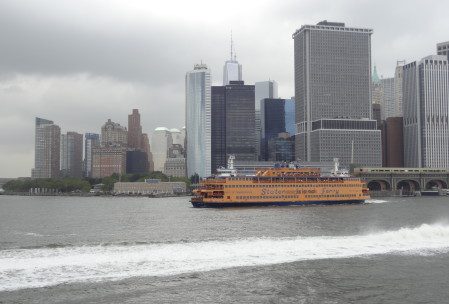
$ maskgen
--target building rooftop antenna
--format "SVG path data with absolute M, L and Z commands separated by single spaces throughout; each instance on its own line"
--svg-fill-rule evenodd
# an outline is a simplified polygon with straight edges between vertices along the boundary
M 231 31 L 231 37 L 230 52 L 230 60 L 233 60 L 233 42 L 232 33 L 232 29 Z

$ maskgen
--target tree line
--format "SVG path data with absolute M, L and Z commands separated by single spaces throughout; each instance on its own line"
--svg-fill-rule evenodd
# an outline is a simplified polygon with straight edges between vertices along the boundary
M 29 178 L 25 179 L 17 179 L 9 181 L 3 185 L 3 189 L 8 192 L 24 192 L 28 193 L 30 189 L 39 188 L 44 188 L 63 193 L 78 192 L 88 192 L 94 187 L 92 186 L 101 184 L 101 190 L 105 192 L 109 192 L 113 190 L 114 184 L 119 181 L 126 182 L 142 182 L 146 179 L 159 179 L 164 182 L 170 181 L 175 182 L 175 181 L 186 182 L 188 189 L 191 185 L 189 178 L 177 177 L 170 177 L 157 170 L 156 172 L 136 174 L 113 174 L 109 177 L 99 178 L 48 178 L 33 179 Z

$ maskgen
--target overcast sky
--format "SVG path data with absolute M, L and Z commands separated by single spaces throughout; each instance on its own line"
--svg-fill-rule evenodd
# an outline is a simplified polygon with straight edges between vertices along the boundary
M 337 0 L 333 1 L 301 0 L 214 1 L 210 0 L 149 1 L 139 0 L 80 0 L 74 1 L 52 0 L 0 0 L 0 177 L 29 176 L 34 163 L 34 117 L 38 116 L 52 120 L 61 127 L 62 131 L 93 132 L 99 133 L 101 125 L 109 118 L 126 126 L 127 116 L 133 107 L 141 110 L 143 131 L 149 133 L 157 126 L 181 128 L 184 124 L 184 74 L 201 60 L 212 69 L 213 84 L 221 84 L 223 63 L 229 56 L 230 33 L 232 29 L 238 61 L 243 65 L 243 78 L 247 84 L 274 78 L 279 84 L 280 97 L 293 97 L 293 46 L 292 33 L 303 24 L 314 24 L 324 19 L 345 22 L 347 26 L 372 28 L 372 58 L 381 76 L 392 77 L 397 60 L 413 61 L 434 53 L 436 43 L 449 40 L 449 1 Z

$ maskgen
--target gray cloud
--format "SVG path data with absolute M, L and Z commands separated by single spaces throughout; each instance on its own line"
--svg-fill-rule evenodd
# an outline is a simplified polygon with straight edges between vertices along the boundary
M 0 128 L 9 132 L 0 132 L 0 176 L 28 176 L 33 163 L 34 135 L 34 116 L 40 116 L 54 120 L 64 131 L 99 132 L 101 126 L 108 117 L 124 125 L 132 108 L 140 108 L 144 131 L 149 132 L 158 126 L 179 127 L 184 126 L 184 74 L 202 59 L 211 67 L 214 84 L 221 84 L 223 62 L 229 57 L 229 32 L 233 30 L 238 59 L 243 65 L 244 80 L 249 83 L 270 78 L 278 81 L 281 95 L 289 98 L 293 93 L 293 48 L 292 33 L 303 24 L 315 23 L 324 19 L 346 22 L 347 26 L 373 27 L 373 61 L 377 66 L 379 73 L 387 77 L 392 75 L 397 60 L 404 59 L 411 61 L 435 52 L 435 43 L 449 39 L 449 20 L 445 17 L 449 5 L 443 1 L 378 1 L 355 0 L 325 1 L 272 0 L 244 1 L 230 0 L 226 3 L 204 0 L 156 2 L 140 0 L 87 0 L 69 1 L 43 0 L 38 1 L 8 0 L 0 2 Z

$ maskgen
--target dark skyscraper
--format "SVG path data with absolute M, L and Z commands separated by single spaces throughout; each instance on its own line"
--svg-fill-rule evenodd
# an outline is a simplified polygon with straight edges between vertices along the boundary
M 131 150 L 126 152 L 126 173 L 128 174 L 143 173 L 147 173 L 148 171 L 148 157 L 146 152 L 138 150 Z
M 267 161 L 285 162 L 289 162 L 294 161 L 295 156 L 294 153 L 294 137 L 290 136 L 290 134 L 285 132 L 286 133 L 279 133 L 276 137 L 268 139 L 267 150 L 267 156 L 268 154 Z
M 244 81 L 231 81 L 229 85 L 218 87 L 212 87 L 212 115 L 211 130 L 213 166 L 212 169 L 213 173 L 219 166 L 226 166 L 226 160 L 230 154 L 234 154 L 237 160 L 248 161 L 252 161 L 256 160 L 255 136 L 255 85 L 244 85 Z
M 128 115 L 128 135 L 127 139 L 129 148 L 140 149 L 142 149 L 142 129 L 140 121 L 140 115 L 138 111 L 138 109 L 133 109 L 133 110 L 132 114 Z
M 273 138 L 277 138 L 279 133 L 286 132 L 285 117 L 285 99 L 275 99 L 267 98 L 261 100 L 260 114 L 261 120 L 261 133 L 262 137 L 261 144 L 261 152 L 262 160 L 268 160 L 268 141 Z
M 211 86 L 211 109 L 212 107 L 211 116 L 211 167 L 213 173 L 217 168 L 226 164 L 226 114 L 225 91 L 225 86 Z

